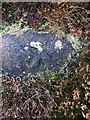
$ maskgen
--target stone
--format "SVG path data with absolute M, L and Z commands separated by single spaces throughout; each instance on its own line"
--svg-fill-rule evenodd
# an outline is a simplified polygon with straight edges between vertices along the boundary
M 1 70 L 3 74 L 9 73 L 8 74 L 19 76 L 17 75 L 22 76 L 26 75 L 30 73 L 36 75 L 38 72 L 47 70 L 59 71 L 62 66 L 67 62 L 68 62 L 68 57 L 77 51 L 75 49 L 70 41 L 70 38 L 68 41 L 68 37 L 63 37 L 62 39 L 55 36 L 55 35 L 51 33 L 47 33 L 41 32 L 43 33 L 39 33 L 33 32 L 31 29 L 24 32 L 23 33 L 23 34 L 17 36 L 16 34 L 12 34 L 8 33 L 9 34 L 3 34 L 2 37 L 2 57 L 1 55 L 2 63 Z

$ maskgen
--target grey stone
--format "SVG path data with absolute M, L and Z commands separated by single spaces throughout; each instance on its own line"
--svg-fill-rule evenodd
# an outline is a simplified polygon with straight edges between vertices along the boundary
M 71 53 L 75 51 L 72 45 L 69 40 L 65 37 L 61 39 L 56 37 L 54 34 L 50 33 L 41 33 L 41 34 L 33 32 L 32 30 L 27 30 L 27 31 L 23 33 L 24 34 L 18 36 L 16 35 L 6 34 L 2 36 L 2 67 L 1 65 L 2 73 L 4 74 L 9 73 L 9 74 L 18 76 L 19 75 L 23 76 L 29 73 L 33 74 L 37 74 L 37 72 L 42 71 L 44 71 L 48 69 L 51 70 L 58 71 L 64 64 L 66 62 L 69 55 Z

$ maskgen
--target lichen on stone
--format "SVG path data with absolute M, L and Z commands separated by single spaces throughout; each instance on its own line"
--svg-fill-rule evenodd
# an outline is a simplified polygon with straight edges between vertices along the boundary
M 33 47 L 37 49 L 40 54 L 43 50 L 42 45 L 42 43 L 37 41 L 38 42 L 31 41 L 33 42 L 30 42 L 31 47 Z

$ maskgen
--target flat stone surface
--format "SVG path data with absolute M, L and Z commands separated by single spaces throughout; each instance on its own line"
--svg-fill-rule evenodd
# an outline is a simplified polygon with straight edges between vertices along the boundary
M 74 52 L 75 52 L 75 48 L 73 48 L 73 47 L 69 40 L 65 37 L 62 39 L 58 38 L 54 35 L 50 33 L 41 33 L 41 34 L 33 32 L 32 30 L 27 30 L 27 31 L 23 33 L 24 34 L 18 36 L 16 35 L 8 34 L 2 35 L 2 63 L 1 70 L 4 74 L 8 73 L 12 75 L 16 75 L 16 76 L 20 75 L 22 76 L 28 74 L 28 73 L 35 74 L 40 71 L 44 71 L 48 69 L 51 70 L 55 70 L 55 71 L 60 69 L 64 64 L 67 60 L 68 56 Z

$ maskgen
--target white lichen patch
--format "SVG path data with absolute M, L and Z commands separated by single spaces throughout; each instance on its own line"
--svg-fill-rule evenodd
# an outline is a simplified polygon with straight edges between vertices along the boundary
M 55 44 L 55 49 L 60 49 L 61 50 L 63 46 L 61 41 L 59 39 Z
M 30 57 L 31 56 L 28 56 L 28 60 Z
M 23 71 L 23 75 L 24 74 L 27 72 Z
M 29 48 L 30 47 L 26 46 L 25 45 L 24 50 L 28 50 Z
M 37 51 L 40 53 L 43 51 L 42 44 L 41 42 L 37 42 L 31 41 L 33 42 L 30 42 L 31 47 L 33 47 L 39 50 Z

